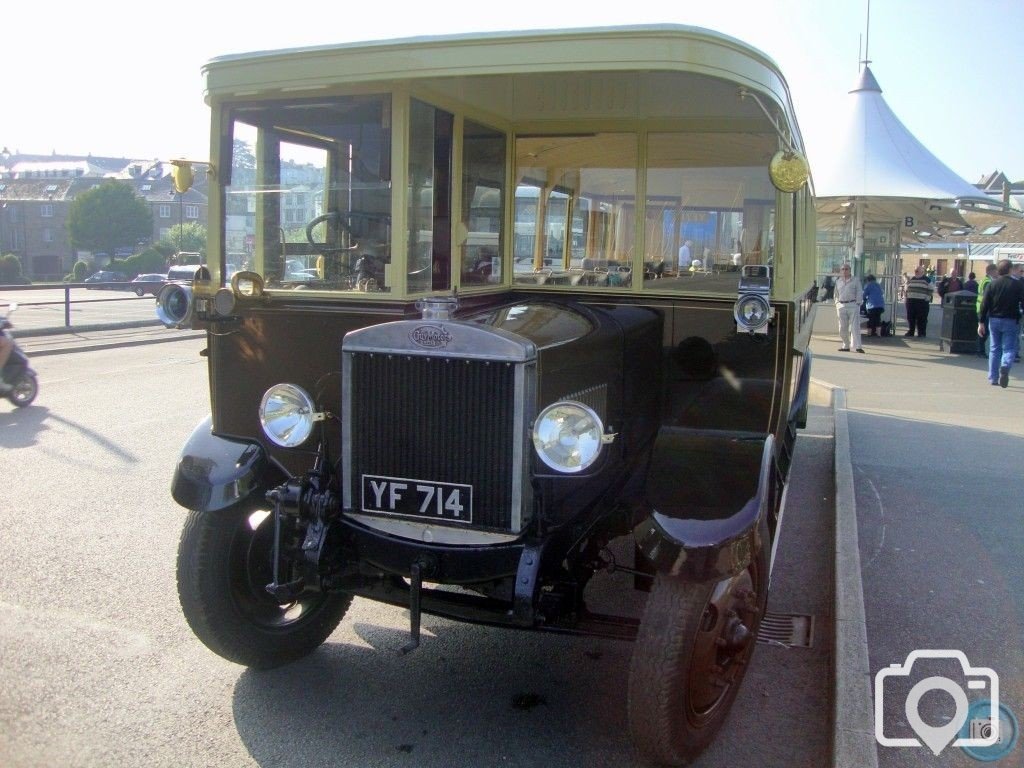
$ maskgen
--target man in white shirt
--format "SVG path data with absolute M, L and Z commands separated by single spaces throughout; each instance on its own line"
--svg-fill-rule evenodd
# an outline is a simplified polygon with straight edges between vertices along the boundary
M 678 254 L 678 269 L 680 273 L 689 269 L 691 265 L 692 259 L 691 249 L 692 241 L 686 240 L 679 249 Z
M 865 353 L 862 347 L 859 308 L 863 292 L 859 279 L 853 276 L 850 265 L 845 263 L 841 268 L 840 277 L 836 280 L 834 296 L 839 324 L 839 331 L 842 345 L 838 350 L 845 352 L 850 351 L 852 334 L 853 348 L 859 353 Z

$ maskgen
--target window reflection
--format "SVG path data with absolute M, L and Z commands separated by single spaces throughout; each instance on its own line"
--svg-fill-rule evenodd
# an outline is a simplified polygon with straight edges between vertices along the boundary
M 697 291 L 735 293 L 742 264 L 770 264 L 774 256 L 774 216 L 775 194 L 767 172 L 767 160 L 776 149 L 776 137 L 765 134 L 735 134 L 664 133 L 649 135 L 645 227 L 645 286 L 662 290 Z
M 451 190 L 450 175 L 453 115 L 413 99 L 410 114 L 408 217 L 408 291 L 414 293 L 449 289 L 451 284 L 451 212 Z
M 461 281 L 463 285 L 497 284 L 501 282 L 503 259 L 503 232 L 506 162 L 506 139 L 502 133 L 468 120 L 464 124 L 463 154 L 462 223 L 466 239 L 462 246 Z
M 514 281 L 519 284 L 623 287 L 632 284 L 631 264 L 635 239 L 636 183 L 637 152 L 635 135 L 606 133 L 584 136 L 519 137 L 516 143 L 516 172 L 514 252 L 513 257 Z
M 390 100 L 385 96 L 338 97 L 327 102 L 273 103 L 238 107 L 233 110 L 230 179 L 225 190 L 225 279 L 242 269 L 260 273 L 268 288 L 380 291 L 390 290 L 387 273 L 390 260 Z

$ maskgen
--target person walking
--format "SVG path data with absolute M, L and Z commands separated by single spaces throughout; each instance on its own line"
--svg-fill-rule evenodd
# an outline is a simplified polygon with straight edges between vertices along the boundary
M 979 285 L 974 272 L 969 272 L 967 281 L 965 281 L 962 290 L 963 290 L 978 294 L 979 292 Z
M 976 301 L 976 312 L 979 318 L 980 324 L 981 308 L 984 295 L 988 286 L 997 277 L 997 265 L 993 262 L 986 266 L 985 273 L 978 285 L 978 297 Z M 978 356 L 984 357 L 988 357 L 987 343 L 989 339 L 987 331 L 979 335 L 978 346 Z
M 1020 322 L 1024 309 L 1024 281 L 1014 279 L 1011 275 L 1011 261 L 1004 259 L 998 263 L 996 279 L 990 284 L 983 297 L 979 319 L 978 333 L 981 337 L 987 329 L 991 338 L 990 345 L 988 379 L 991 384 L 1006 388 L 1009 380 L 1009 372 L 1017 356 L 1020 339 Z
M 867 317 L 868 335 L 872 337 L 880 336 L 879 329 L 882 325 L 881 318 L 885 308 L 884 294 L 881 287 L 873 274 L 868 274 L 865 278 L 865 284 L 863 294 L 863 299 Z
M 906 309 L 908 330 L 903 336 L 912 337 L 916 334 L 920 337 L 925 337 L 934 288 L 925 275 L 923 267 L 917 266 L 914 271 L 914 275 L 907 281 L 906 300 Z
M 860 353 L 864 353 L 861 340 L 859 308 L 863 291 L 859 279 L 853 276 L 850 265 L 844 264 L 841 268 L 840 276 L 835 283 L 835 302 L 839 324 L 839 331 L 842 345 L 838 351 L 850 352 L 852 336 L 853 348 Z

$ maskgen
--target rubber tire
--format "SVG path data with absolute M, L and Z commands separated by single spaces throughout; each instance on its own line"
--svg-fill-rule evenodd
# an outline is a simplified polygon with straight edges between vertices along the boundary
M 237 559 L 238 547 L 248 547 L 257 535 L 250 528 L 248 520 L 255 507 L 242 504 L 227 509 L 210 512 L 190 511 L 183 530 L 177 557 L 177 581 L 179 598 L 185 618 L 195 634 L 208 648 L 229 661 L 259 669 L 269 669 L 295 661 L 309 654 L 323 643 L 337 627 L 351 603 L 351 595 L 340 593 L 308 593 L 299 600 L 309 600 L 309 606 L 298 619 L 284 625 L 271 627 L 260 623 L 240 598 L 237 579 L 248 574 L 234 574 L 230 564 Z M 240 596 L 246 600 L 261 600 L 266 604 L 257 606 L 262 610 L 277 610 L 268 594 L 259 595 L 260 588 L 256 586 Z M 273 525 L 273 514 L 264 518 L 263 525 Z
M 134 291 L 137 296 L 142 297 L 145 293 L 145 289 L 141 287 L 138 287 L 134 289 Z
M 15 407 L 22 408 L 26 407 L 34 401 L 38 394 L 38 381 L 34 375 L 25 373 L 12 386 L 12 390 L 5 395 Z
M 629 678 L 627 704 L 630 734 L 637 749 L 644 758 L 656 764 L 675 766 L 688 764 L 710 744 L 727 717 L 747 669 L 766 602 L 768 565 L 764 546 L 757 560 L 747 572 L 761 574 L 750 578 L 757 596 L 757 613 L 752 637 L 746 650 L 744 660 L 728 689 L 715 705 L 707 721 L 696 727 L 685 714 L 690 710 L 688 680 L 691 654 L 706 608 L 717 583 L 693 583 L 662 573 L 657 574 L 645 608 L 633 653 Z

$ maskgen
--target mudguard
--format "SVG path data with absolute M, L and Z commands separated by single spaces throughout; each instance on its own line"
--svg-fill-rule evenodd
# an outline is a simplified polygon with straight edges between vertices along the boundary
M 655 570 L 692 581 L 716 581 L 735 575 L 745 568 L 761 547 L 766 546 L 769 535 L 767 521 L 772 494 L 771 488 L 775 438 L 770 434 L 765 437 L 762 446 L 756 492 L 732 514 L 725 514 L 726 507 L 718 507 L 724 514 L 717 514 L 705 507 L 700 509 L 703 514 L 688 516 L 683 511 L 686 507 L 670 511 L 660 510 L 656 501 L 652 503 L 647 517 L 635 526 L 633 533 L 637 547 Z M 724 472 L 720 472 L 716 479 L 721 483 Z
M 808 411 L 809 385 L 812 362 L 812 352 L 808 348 L 804 353 L 798 384 L 788 417 L 788 421 L 800 429 L 806 428 L 807 415 Z
M 207 417 L 195 429 L 184 447 L 173 477 L 171 490 L 172 496 L 177 503 L 190 510 L 215 511 L 229 507 L 257 493 L 262 493 L 264 488 L 261 480 L 267 467 L 267 459 L 264 449 L 257 443 L 220 437 L 213 434 L 211 417 Z

